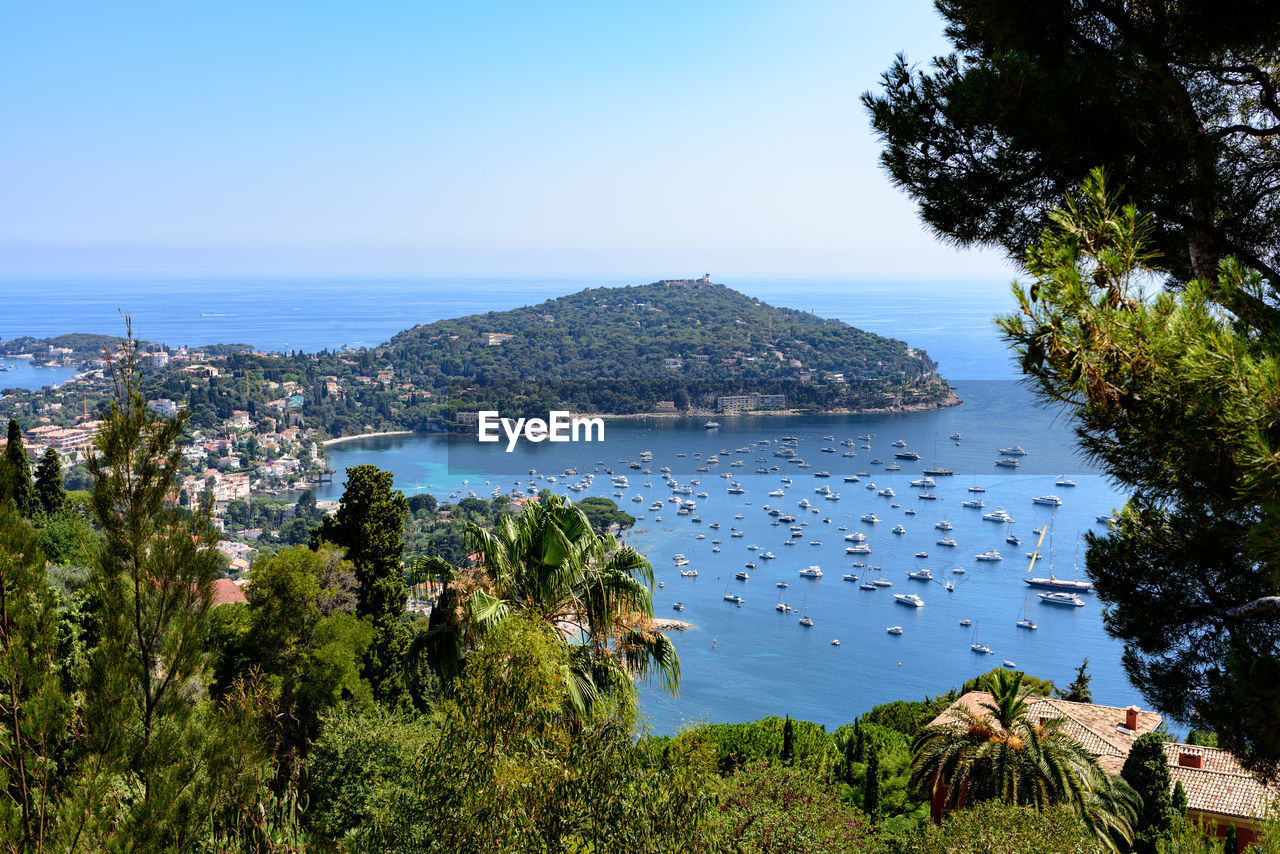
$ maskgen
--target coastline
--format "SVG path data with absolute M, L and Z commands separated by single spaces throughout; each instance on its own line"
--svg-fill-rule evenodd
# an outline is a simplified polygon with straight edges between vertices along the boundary
M 324 447 L 353 440 L 385 436 L 408 435 L 413 435 L 415 431 L 407 430 L 395 431 L 373 432 L 340 437 L 326 440 L 321 444 Z
M 710 410 L 691 410 L 679 412 L 603 413 L 573 413 L 587 417 L 597 417 L 607 420 L 617 420 L 697 418 L 730 419 L 739 416 L 759 417 L 763 416 L 784 418 L 811 415 L 832 415 L 922 412 L 950 408 L 963 405 L 964 400 L 951 391 L 943 401 L 934 403 L 909 404 L 896 406 L 865 408 L 838 408 L 819 410 L 764 410 L 727 413 Z

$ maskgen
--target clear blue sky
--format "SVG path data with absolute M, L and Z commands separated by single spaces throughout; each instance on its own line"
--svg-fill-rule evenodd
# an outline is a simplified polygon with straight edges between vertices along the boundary
M 0 144 L 0 275 L 75 273 L 259 273 L 620 272 L 640 267 L 682 273 L 949 274 L 1009 279 L 1009 269 L 995 253 L 957 252 L 925 232 L 911 203 L 891 187 L 876 163 L 877 148 L 858 100 L 901 49 L 920 61 L 946 49 L 929 0 L 875 3 L 864 0 L 573 2 L 126 2 L 9 3 L 0 32 L 0 98 L 5 116 Z

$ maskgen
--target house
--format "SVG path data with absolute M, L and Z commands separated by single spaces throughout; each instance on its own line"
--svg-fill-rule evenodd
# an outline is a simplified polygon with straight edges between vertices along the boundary
M 242 590 L 233 580 L 226 578 L 220 578 L 213 582 L 212 589 L 208 604 L 211 609 L 221 605 L 247 602 L 247 598 Z
M 1188 803 L 1188 816 L 1207 829 L 1213 828 L 1219 838 L 1225 837 L 1229 825 L 1235 826 L 1241 852 L 1255 841 L 1261 817 L 1280 794 L 1249 775 L 1230 753 L 1222 749 L 1166 742 L 1164 746 L 1173 785 L 1181 781 Z M 1122 708 L 1032 696 L 1026 698 L 1031 719 L 1042 722 L 1057 718 L 1066 718 L 1065 733 L 1082 745 L 1108 773 L 1119 775 L 1136 737 L 1158 729 L 1163 721 L 1161 715 L 1132 706 Z M 987 692 L 974 691 L 967 693 L 932 721 L 931 725 L 954 723 L 953 711 L 963 707 L 980 714 L 986 711 L 980 705 L 993 699 Z M 943 790 L 935 788 L 930 814 L 935 822 L 940 822 L 943 814 Z

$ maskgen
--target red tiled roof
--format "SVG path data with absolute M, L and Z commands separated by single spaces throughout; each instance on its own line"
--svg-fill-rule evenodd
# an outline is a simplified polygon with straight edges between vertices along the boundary
M 1068 701 L 1052 698 L 1031 696 L 1026 698 L 1029 718 L 1046 720 L 1063 717 L 1068 719 L 1063 731 L 1077 741 L 1096 758 L 1103 769 L 1113 774 L 1119 773 L 1136 737 L 1159 728 L 1163 718 L 1154 712 L 1138 711 L 1138 729 L 1130 730 L 1125 726 L 1126 710 L 1122 708 Z M 949 712 L 961 704 L 978 714 L 985 712 L 980 703 L 991 701 L 991 696 L 988 692 L 974 691 L 965 694 L 931 723 L 935 725 L 954 721 Z
M 230 579 L 223 578 L 214 580 L 209 604 L 211 608 L 230 603 L 246 602 L 247 598 L 241 588 Z
M 1276 800 L 1278 793 L 1264 785 L 1246 771 L 1229 752 L 1218 748 L 1172 743 L 1164 743 L 1164 749 L 1169 762 L 1171 778 L 1176 782 L 1181 782 L 1187 796 L 1188 809 L 1220 815 L 1244 818 L 1254 818 L 1264 815 L 1269 804 Z M 1181 766 L 1179 759 L 1184 754 L 1200 757 L 1202 768 Z

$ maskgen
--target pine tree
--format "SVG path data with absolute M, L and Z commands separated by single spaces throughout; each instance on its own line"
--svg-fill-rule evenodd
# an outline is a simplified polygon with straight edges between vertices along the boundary
M 846 739 L 844 750 L 844 773 L 845 781 L 851 784 L 853 781 L 853 766 L 856 760 L 856 755 L 857 745 L 860 740 L 860 730 L 855 722 L 855 734 Z
M 29 463 L 24 446 L 20 427 L 16 419 L 10 419 L 8 426 L 7 442 L 0 488 L 0 501 L 7 497 L 11 499 L 22 516 L 30 518 L 38 506 L 34 491 Z
M 407 697 L 404 662 L 409 642 L 409 633 L 403 618 L 407 600 L 401 557 L 404 547 L 402 528 L 409 511 L 407 501 L 400 490 L 393 490 L 393 474 L 371 465 L 362 465 L 346 469 L 348 478 L 338 511 L 324 519 L 316 539 L 342 547 L 355 568 L 359 586 L 357 613 L 371 621 L 375 631 L 374 641 L 366 655 L 363 671 L 378 698 L 394 705 Z
M 1232 824 L 1228 824 L 1224 838 L 1223 849 L 1225 854 L 1238 854 L 1239 850 L 1236 825 Z
M 873 744 L 869 748 L 863 795 L 863 810 L 870 819 L 874 821 L 879 810 L 880 800 L 879 782 L 878 778 L 879 770 L 879 759 L 877 747 Z
M 35 474 L 36 478 L 34 490 L 37 501 L 46 516 L 52 516 L 64 507 L 66 492 L 62 483 L 62 474 L 59 456 L 53 448 L 49 448 L 42 457 Z
M 56 771 L 72 718 L 71 704 L 62 689 L 58 650 L 59 632 L 58 597 L 46 579 L 44 558 L 39 551 L 36 534 L 10 504 L 0 502 L 0 768 L 6 784 L 0 787 L 0 849 L 11 851 L 40 851 L 55 828 L 54 804 L 58 802 L 62 781 Z
M 859 722 L 855 723 L 856 743 L 856 747 L 854 757 L 856 762 L 861 762 L 865 761 L 865 745 L 864 734 Z
M 1092 676 L 1086 672 L 1089 660 L 1086 656 L 1077 670 L 1075 679 L 1063 690 L 1057 692 L 1059 697 L 1065 700 L 1084 703 L 1092 703 L 1090 684 Z
M 793 724 L 788 715 L 785 720 L 783 730 L 783 741 L 780 759 L 783 764 L 791 764 L 793 760 L 794 750 L 794 743 Z
M 78 815 L 102 819 L 83 830 L 96 846 L 138 850 L 183 849 L 191 844 L 191 835 L 209 813 L 216 790 L 210 767 L 229 769 L 227 756 L 210 756 L 218 742 L 197 702 L 206 676 L 205 615 L 220 561 L 207 503 L 192 514 L 175 507 L 174 483 L 181 464 L 179 440 L 186 421 L 185 413 L 166 421 L 147 409 L 134 354 L 138 343 L 129 337 L 112 367 L 116 395 L 96 442 L 98 453 L 88 460 L 94 484 L 91 502 L 105 541 L 88 580 L 97 643 L 88 656 L 83 719 L 91 723 L 84 732 L 83 747 L 88 756 L 77 773 Z M 233 745 L 238 755 L 250 756 L 252 744 Z M 112 787 L 125 787 L 130 793 L 126 800 L 112 795 Z

